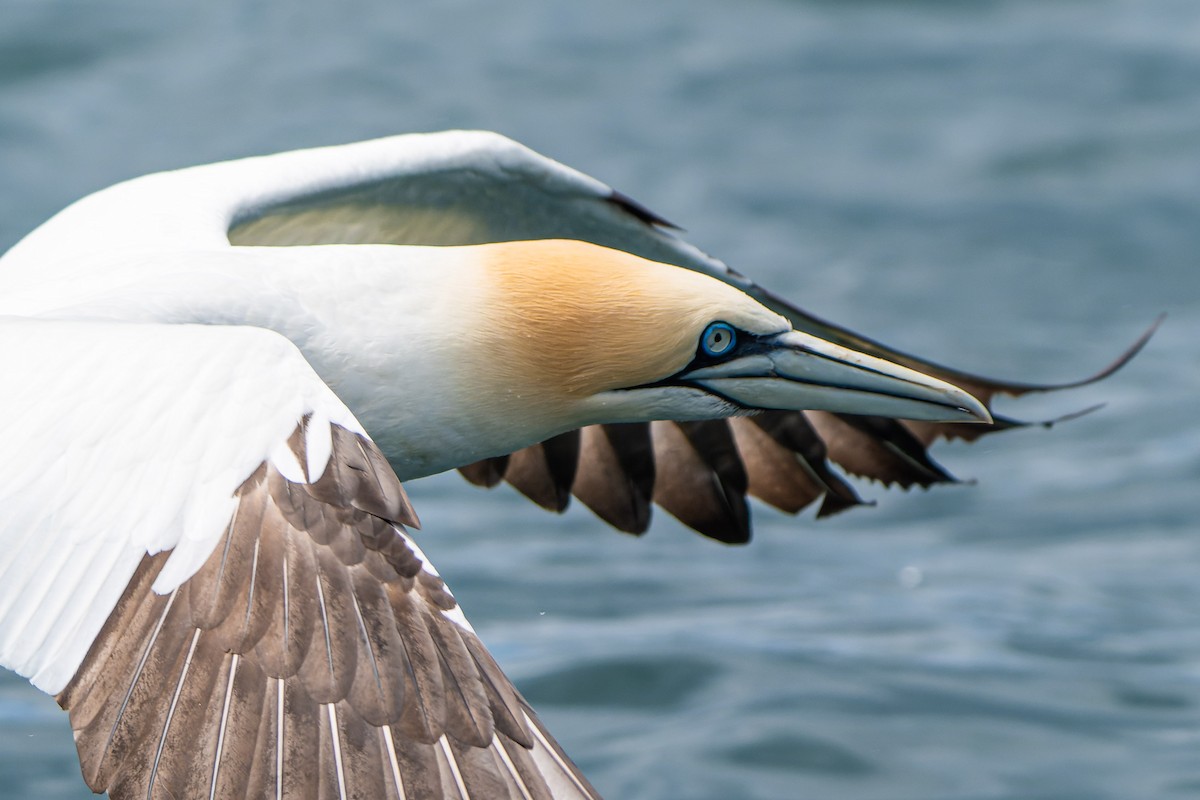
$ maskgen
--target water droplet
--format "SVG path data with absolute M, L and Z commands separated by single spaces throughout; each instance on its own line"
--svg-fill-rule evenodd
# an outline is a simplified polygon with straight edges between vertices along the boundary
M 908 589 L 915 589 L 923 583 L 924 577 L 920 568 L 912 565 L 907 565 L 900 569 L 897 576 L 899 582 L 902 587 Z

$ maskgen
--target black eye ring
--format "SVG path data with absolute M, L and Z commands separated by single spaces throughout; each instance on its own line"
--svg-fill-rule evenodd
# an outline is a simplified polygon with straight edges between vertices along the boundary
M 700 342 L 702 351 L 707 355 L 713 357 L 719 357 L 727 354 L 735 347 L 737 340 L 736 330 L 726 322 L 713 322 L 705 329 Z

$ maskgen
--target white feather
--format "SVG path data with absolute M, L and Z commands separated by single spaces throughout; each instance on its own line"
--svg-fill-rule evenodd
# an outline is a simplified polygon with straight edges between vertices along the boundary
M 69 680 L 143 555 L 173 549 L 153 588 L 166 594 L 192 575 L 209 555 L 231 515 L 234 491 L 265 458 L 286 450 L 285 440 L 305 413 L 327 423 L 360 427 L 290 342 L 275 333 L 257 328 L 142 325 L 0 319 L 0 370 L 12 388 L 0 393 L 0 413 L 9 457 L 0 463 L 0 504 L 6 519 L 0 530 L 0 551 L 13 555 L 0 563 L 0 663 L 25 675 L 45 691 L 56 692 Z M 329 452 L 317 436 L 316 455 Z

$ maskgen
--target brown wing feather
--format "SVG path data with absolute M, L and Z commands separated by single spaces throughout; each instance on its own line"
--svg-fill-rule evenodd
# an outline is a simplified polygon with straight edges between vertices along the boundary
M 550 439 L 512 454 L 503 473 L 503 478 L 536 503 L 547 510 L 562 512 L 568 505 L 579 459 L 580 431 L 576 430 Z
M 327 474 L 314 484 L 292 483 L 265 463 L 237 491 L 237 511 L 204 567 L 170 596 L 157 596 L 150 588 L 170 553 L 145 557 L 83 663 L 57 701 L 70 712 L 87 785 L 114 798 L 352 797 L 593 798 L 599 797 L 556 746 L 473 632 L 446 615 L 457 608 L 453 597 L 404 538 L 402 524 L 416 522 L 401 487 L 369 440 L 335 427 L 333 452 Z M 304 435 L 291 439 L 302 465 Z
M 639 535 L 647 530 L 651 520 L 651 507 L 656 475 L 656 468 L 649 425 L 634 423 L 590 426 L 582 430 L 580 458 L 572 491 L 588 507 L 609 524 L 623 532 Z
M 804 412 L 816 433 L 825 444 L 829 459 L 852 474 L 879 481 L 889 486 L 897 484 L 904 488 L 954 482 L 954 478 L 946 472 L 930 458 L 925 448 L 900 421 L 884 417 L 847 415 L 816 411 Z
M 651 424 L 656 464 L 655 502 L 681 521 L 704 535 L 729 543 L 744 543 L 750 539 L 749 510 L 745 500 L 748 484 L 745 471 L 726 420 L 687 423 L 657 422 Z

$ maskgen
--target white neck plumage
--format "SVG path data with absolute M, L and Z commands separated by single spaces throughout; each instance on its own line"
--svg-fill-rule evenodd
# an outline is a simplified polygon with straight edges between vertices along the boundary
M 142 322 L 248 325 L 276 330 L 296 344 L 313 367 L 364 424 L 405 479 L 436 473 L 487 456 L 511 451 L 571 425 L 560 409 L 546 408 L 537 414 L 511 414 L 505 403 L 529 401 L 473 385 L 475 348 L 479 322 L 476 313 L 488 280 L 480 264 L 461 248 L 401 248 L 382 246 L 331 246 L 300 248 L 236 248 L 232 251 L 122 256 L 111 270 L 91 266 L 68 280 L 0 293 L 0 314 Z

